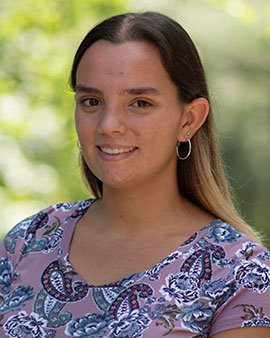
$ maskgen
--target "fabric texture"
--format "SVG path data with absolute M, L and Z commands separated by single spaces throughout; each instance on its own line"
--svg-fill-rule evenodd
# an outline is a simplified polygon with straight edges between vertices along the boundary
M 84 281 L 74 270 L 68 260 L 69 245 L 75 226 L 79 219 L 95 200 L 79 201 L 80 202 L 54 205 L 19 223 L 5 237 L 0 246 L 0 337 L 39 338 L 43 337 L 134 338 L 183 337 L 203 338 L 227 329 L 254 326 L 270 326 L 270 253 L 252 240 L 220 220 L 215 220 L 190 237 L 167 257 L 145 272 L 131 275 L 117 282 L 100 286 L 93 286 Z

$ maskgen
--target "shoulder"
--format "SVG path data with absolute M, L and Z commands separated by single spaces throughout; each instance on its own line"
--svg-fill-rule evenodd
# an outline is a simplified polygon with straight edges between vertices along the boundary
M 80 217 L 93 202 L 93 200 L 87 200 L 85 201 L 78 201 L 74 203 L 61 203 L 52 205 L 21 221 L 10 230 L 5 237 L 1 245 L 4 248 L 8 255 L 13 255 L 17 253 L 27 254 L 29 246 L 30 248 L 34 241 L 34 244 L 44 247 L 45 243 L 44 239 L 39 241 L 40 235 L 49 234 L 59 229 L 60 226 L 66 223 L 71 219 Z M 36 250 L 40 249 L 38 246 Z
M 211 252 L 211 258 L 212 276 L 208 283 L 202 283 L 201 287 L 201 291 L 204 297 L 211 298 L 210 304 L 216 303 L 216 312 L 214 321 L 211 330 L 211 335 L 229 329 L 234 329 L 238 327 L 263 326 L 270 326 L 270 251 L 257 243 L 251 238 L 237 230 L 225 222 L 219 220 L 213 222 L 208 226 L 201 230 L 201 243 L 207 251 L 207 247 Z
M 243 287 L 252 289 L 252 291 L 262 293 L 270 286 L 270 254 L 269 250 L 258 243 L 248 236 L 240 232 L 227 223 L 217 220 L 212 223 L 212 225 L 204 229 L 204 233 L 202 238 L 206 241 L 208 245 L 212 246 L 214 251 L 219 252 L 218 256 L 214 254 L 215 264 L 218 270 L 225 273 L 229 271 L 233 274 L 237 283 Z M 259 283 L 259 278 L 264 278 L 260 281 Z
M 202 234 L 202 238 L 204 238 L 209 242 L 216 245 L 223 247 L 226 252 L 226 256 L 233 256 L 244 259 L 248 259 L 255 254 L 262 253 L 262 257 L 266 260 L 270 259 L 269 255 L 269 251 L 254 240 L 248 236 L 242 233 L 229 224 L 220 220 L 215 220 L 201 230 Z

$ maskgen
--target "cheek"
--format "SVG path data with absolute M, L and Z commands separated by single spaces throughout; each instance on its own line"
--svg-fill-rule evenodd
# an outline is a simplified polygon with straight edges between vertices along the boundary
M 83 114 L 79 112 L 76 111 L 75 114 L 75 124 L 77 133 L 82 143 L 85 139 L 87 139 L 92 138 L 94 134 L 95 130 L 95 122 L 91 116 L 89 115 Z
M 179 132 L 176 121 L 171 121 L 169 117 L 168 118 L 168 119 L 162 121 L 155 121 L 150 125 L 147 127 L 142 127 L 142 132 L 141 133 L 143 138 L 147 139 L 148 143 L 150 143 L 153 147 L 154 145 L 163 148 L 173 147 L 172 148 L 176 145 Z

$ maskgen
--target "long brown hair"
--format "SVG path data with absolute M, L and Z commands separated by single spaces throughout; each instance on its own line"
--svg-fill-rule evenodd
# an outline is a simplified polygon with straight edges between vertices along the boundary
M 218 145 L 213 117 L 204 69 L 195 46 L 190 37 L 180 24 L 164 15 L 153 12 L 144 13 L 128 13 L 111 17 L 97 25 L 85 36 L 76 53 L 71 71 L 70 84 L 74 91 L 76 87 L 76 72 L 81 59 L 87 49 L 96 41 L 102 39 L 118 44 L 128 41 L 144 41 L 156 46 L 159 51 L 162 62 L 171 79 L 178 89 L 179 97 L 183 102 L 188 103 L 197 98 L 202 97 L 209 101 L 210 108 L 208 116 L 204 124 L 192 138 L 192 152 L 189 158 L 183 162 L 178 159 L 177 172 L 179 190 L 181 194 L 201 208 L 207 211 L 216 217 L 228 222 L 238 230 L 248 235 L 260 243 L 260 236 L 241 218 L 232 201 L 231 193 L 225 176 Z M 91 171 L 87 165 L 81 153 L 80 155 L 81 167 L 86 181 L 96 198 L 102 198 L 103 184 Z

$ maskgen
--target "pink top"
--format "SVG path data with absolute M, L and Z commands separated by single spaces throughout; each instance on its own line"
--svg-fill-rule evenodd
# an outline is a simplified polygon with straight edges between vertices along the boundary
M 117 282 L 99 286 L 93 286 L 84 281 L 73 269 L 68 260 L 68 253 L 70 241 L 77 221 L 95 200 L 54 205 L 23 221 L 16 226 L 7 234 L 0 247 L 0 336 L 28 338 L 54 337 L 123 338 L 158 338 L 168 334 L 170 338 L 177 337 L 206 337 L 228 329 L 249 326 L 270 326 L 270 253 L 252 240 L 220 220 L 215 220 L 193 235 L 167 257 L 148 270 L 138 274 L 131 275 Z

